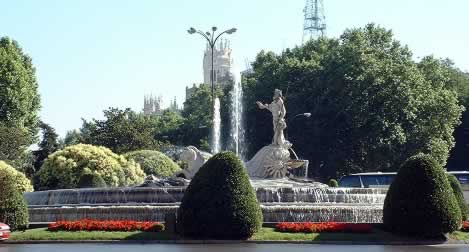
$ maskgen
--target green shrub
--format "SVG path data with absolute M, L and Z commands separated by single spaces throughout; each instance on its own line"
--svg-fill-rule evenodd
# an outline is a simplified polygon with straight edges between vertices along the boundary
M 328 183 L 329 187 L 338 187 L 338 183 L 337 180 L 334 179 L 330 179 Z
M 451 174 L 447 174 L 447 178 L 454 194 L 458 203 L 461 213 L 462 219 L 463 221 L 467 220 L 467 213 L 468 211 L 467 206 L 465 202 L 464 196 L 461 185 L 457 178 L 453 175 Z
M 124 156 L 129 160 L 133 160 L 138 163 L 139 163 L 144 172 L 148 175 L 152 174 L 158 177 L 169 177 L 173 175 L 181 169 L 173 160 L 164 154 L 158 151 L 150 150 L 138 150 L 140 151 L 135 151 L 127 153 Z
M 22 173 L 6 163 L 6 162 L 0 160 L 0 188 L 10 188 L 10 186 L 13 186 L 17 188 L 21 193 L 34 191 L 33 190 L 33 188 L 31 184 L 31 181 Z M 0 193 L 4 190 L 0 189 Z
M 215 155 L 206 162 L 195 175 L 190 184 L 186 190 L 177 214 L 178 222 L 178 230 L 181 234 L 191 237 L 223 239 L 246 239 L 252 236 L 261 227 L 262 221 L 262 213 L 254 191 L 250 183 L 246 170 L 241 161 L 234 153 L 228 152 L 224 152 Z
M 0 222 L 6 223 L 13 230 L 23 230 L 27 228 L 29 221 L 28 210 L 27 205 L 22 193 L 15 189 L 10 191 L 2 191 L 2 195 L 0 197 Z
M 388 191 L 384 202 L 383 221 L 386 228 L 395 233 L 406 235 L 426 237 L 437 237 L 443 234 L 457 230 L 461 225 L 461 214 L 460 210 L 445 173 L 443 169 L 430 155 L 420 154 L 410 158 L 402 165 Z
M 125 186 L 142 183 L 144 179 L 145 174 L 138 164 L 133 161 L 129 161 L 122 156 L 114 153 L 108 148 L 95 146 L 84 144 L 69 146 L 52 154 L 45 160 L 43 165 L 37 174 L 40 188 L 42 190 L 46 190 L 66 188 L 76 188 L 79 180 L 82 175 L 88 173 L 95 173 L 101 176 L 105 182 L 107 186 L 114 187 L 121 186 Z
M 103 178 L 99 174 L 95 173 L 86 173 L 82 175 L 81 175 L 80 179 L 79 179 L 77 187 L 80 188 L 95 188 L 106 187 L 106 184 Z
M 14 230 L 23 229 L 27 227 L 28 223 L 28 212 L 26 203 L 23 197 L 24 192 L 32 191 L 32 186 L 26 176 L 9 165 L 2 161 L 0 161 L 0 221 L 9 225 Z

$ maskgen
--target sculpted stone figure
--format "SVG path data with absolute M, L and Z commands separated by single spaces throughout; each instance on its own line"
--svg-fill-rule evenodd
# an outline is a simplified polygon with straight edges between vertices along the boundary
M 258 101 L 256 103 L 260 109 L 268 109 L 272 113 L 273 121 L 273 128 L 274 134 L 272 144 L 277 145 L 284 145 L 285 141 L 283 130 L 287 127 L 284 117 L 285 118 L 286 111 L 282 97 L 282 90 L 275 89 L 274 93 L 273 100 L 270 104 L 264 104 Z
M 183 161 L 187 162 L 188 166 L 188 167 L 177 174 L 175 175 L 178 177 L 183 177 L 187 179 L 192 179 L 197 172 L 200 168 L 211 156 L 210 154 L 201 151 L 196 148 L 197 147 L 191 146 L 187 146 L 182 152 L 180 155 L 180 159 Z
M 281 90 L 275 89 L 274 93 L 273 100 L 270 104 L 264 104 L 258 101 L 257 106 L 261 109 L 267 109 L 272 113 L 273 127 L 273 136 L 272 143 L 258 151 L 254 157 L 246 163 L 248 173 L 251 177 L 264 178 L 282 178 L 287 175 L 289 167 L 290 156 L 289 149 L 292 145 L 287 141 L 285 139 L 283 131 L 287 126 L 285 120 L 286 111 L 282 97 L 282 93 Z

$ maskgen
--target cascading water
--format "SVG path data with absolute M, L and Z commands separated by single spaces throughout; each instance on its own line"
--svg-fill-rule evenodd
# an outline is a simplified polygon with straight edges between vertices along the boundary
M 218 97 L 216 97 L 214 101 L 214 106 L 213 111 L 214 115 L 213 118 L 212 143 L 211 147 L 213 155 L 214 154 L 219 153 L 221 148 L 220 139 L 221 124 L 220 107 L 220 101 Z
M 176 213 L 185 191 L 186 187 L 169 187 L 138 187 L 116 188 L 67 189 L 60 190 L 44 191 L 25 193 L 25 198 L 28 204 L 30 222 L 51 222 L 59 220 L 74 220 L 88 218 L 105 220 L 110 219 L 124 219 L 164 221 L 165 214 Z M 319 183 L 303 183 L 291 181 L 287 179 L 279 179 L 275 180 L 250 180 L 262 209 L 265 222 L 294 221 L 326 221 L 361 222 L 381 222 L 383 204 L 387 190 L 382 188 L 332 188 Z
M 245 145 L 244 138 L 244 130 L 242 114 L 243 114 L 243 104 L 242 106 L 243 98 L 243 94 L 242 89 L 241 78 L 240 73 L 236 67 L 233 67 L 231 73 L 233 80 L 233 88 L 231 92 L 231 115 L 230 139 L 231 149 L 244 161 L 244 149 Z

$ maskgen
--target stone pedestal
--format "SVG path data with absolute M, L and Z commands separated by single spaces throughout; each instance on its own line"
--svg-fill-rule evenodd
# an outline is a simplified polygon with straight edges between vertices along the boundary
M 288 150 L 292 145 L 287 142 L 282 145 L 274 145 L 272 144 L 264 147 L 256 153 L 256 154 L 251 160 L 246 163 L 246 167 L 248 171 L 249 177 L 260 178 L 282 178 L 286 176 L 289 168 L 288 164 L 290 160 L 290 154 Z

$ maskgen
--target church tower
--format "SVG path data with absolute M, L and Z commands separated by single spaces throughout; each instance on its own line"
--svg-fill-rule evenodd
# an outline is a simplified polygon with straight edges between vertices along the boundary
M 152 95 L 145 95 L 144 98 L 144 104 L 143 111 L 144 115 L 160 115 L 162 114 L 162 110 L 161 106 L 162 102 L 162 97 L 160 96 L 157 97 Z
M 229 41 L 225 39 L 225 40 L 222 39 L 219 44 L 219 45 L 214 47 L 214 67 L 215 77 L 214 81 L 216 85 L 224 85 L 229 81 L 230 71 L 232 67 L 233 63 L 232 54 L 232 50 L 230 47 Z M 208 44 L 205 50 L 203 60 L 203 64 L 204 84 L 210 84 L 211 59 L 211 50 Z

